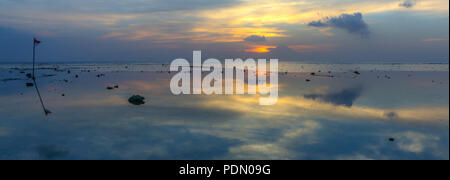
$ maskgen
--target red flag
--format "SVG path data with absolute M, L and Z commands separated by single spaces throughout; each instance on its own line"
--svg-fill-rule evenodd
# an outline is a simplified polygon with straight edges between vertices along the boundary
M 41 43 L 41 41 L 38 41 L 35 37 L 34 39 L 34 43 L 37 45 Z

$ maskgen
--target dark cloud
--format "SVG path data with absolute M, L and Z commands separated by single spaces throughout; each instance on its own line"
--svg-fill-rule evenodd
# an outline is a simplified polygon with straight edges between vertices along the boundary
M 253 35 L 251 36 L 250 36 L 244 39 L 245 41 L 250 42 L 264 42 L 266 41 L 266 37 L 264 36 Z
M 416 4 L 416 0 L 407 0 L 399 4 L 400 7 L 411 8 L 415 6 Z
M 328 27 L 329 25 L 319 20 L 320 21 L 315 21 L 311 22 L 308 24 L 309 26 L 318 27 Z
M 37 148 L 37 152 L 40 157 L 44 159 L 61 159 L 66 157 L 69 153 L 69 151 L 62 149 L 55 147 L 57 146 L 51 145 L 42 145 L 38 147 Z
M 345 89 L 339 92 L 324 95 L 322 94 L 315 94 L 305 95 L 304 97 L 308 99 L 319 100 L 337 105 L 343 105 L 349 107 L 353 106 L 354 102 L 359 98 L 362 92 L 362 87 L 355 87 L 357 88 L 353 88 Z
M 294 61 L 299 59 L 299 53 L 298 53 L 292 49 L 285 45 L 279 45 L 275 48 L 270 49 L 270 52 L 266 54 L 262 54 L 262 56 L 257 58 L 267 58 L 278 59 L 284 61 Z
M 369 27 L 365 21 L 363 19 L 363 15 L 360 13 L 355 13 L 353 14 L 342 14 L 341 16 L 335 17 L 330 17 L 323 19 L 325 20 L 314 21 L 309 23 L 308 26 L 321 28 L 328 27 L 343 29 L 347 31 L 352 34 L 359 34 L 364 37 L 368 37 L 369 33 L 370 35 Z

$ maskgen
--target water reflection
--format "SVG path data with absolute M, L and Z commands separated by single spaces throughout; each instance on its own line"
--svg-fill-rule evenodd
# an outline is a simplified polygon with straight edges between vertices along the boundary
M 275 106 L 259 106 L 259 95 L 225 96 L 173 96 L 170 92 L 169 85 L 171 74 L 163 72 L 165 65 L 155 65 L 149 68 L 128 64 L 126 69 L 117 64 L 98 67 L 93 65 L 88 68 L 72 65 L 54 68 L 41 69 L 39 83 L 52 115 L 46 118 L 43 114 L 33 89 L 25 87 L 26 79 L 20 71 L 7 67 L 0 68 L 0 79 L 10 79 L 0 83 L 0 159 L 449 159 L 449 104 L 448 65 L 435 65 L 424 70 L 415 66 L 407 71 L 394 66 L 394 70 L 387 71 L 392 65 L 369 67 L 359 64 L 361 75 L 354 75 L 351 68 L 338 71 L 310 65 L 285 66 L 304 68 L 280 76 L 280 98 Z M 146 105 L 135 106 L 128 103 L 128 98 L 135 93 L 146 97 Z M 119 85 L 118 89 L 109 90 L 105 87 Z M 312 70 L 317 74 L 311 75 Z M 390 138 L 396 139 L 391 143 Z M 428 69 L 441 69 L 432 71 Z

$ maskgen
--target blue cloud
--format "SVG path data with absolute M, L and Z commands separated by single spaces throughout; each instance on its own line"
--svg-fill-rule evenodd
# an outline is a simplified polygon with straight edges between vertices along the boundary
M 343 29 L 347 31 L 352 34 L 358 34 L 362 36 L 363 37 L 368 37 L 370 33 L 368 24 L 363 20 L 363 16 L 362 13 L 355 13 L 353 14 L 342 14 L 341 16 L 335 17 L 330 17 L 323 19 L 325 20 L 314 21 L 309 23 L 308 26 L 321 28 L 328 27 Z
M 264 36 L 253 35 L 251 36 L 250 36 L 244 39 L 245 41 L 250 42 L 264 42 L 266 41 L 266 37 Z
M 328 24 L 323 22 L 319 20 L 320 21 L 315 21 L 311 22 L 308 24 L 309 26 L 318 27 L 328 27 L 329 25 Z
M 415 6 L 416 4 L 416 0 L 406 0 L 398 5 L 401 7 L 410 8 L 411 8 Z
M 362 87 L 355 87 L 357 88 L 353 88 L 345 89 L 341 91 L 336 93 L 326 94 L 325 95 L 321 94 L 315 94 L 305 95 L 304 97 L 308 99 L 319 100 L 337 105 L 343 105 L 349 107 L 353 106 L 354 102 L 361 96 L 362 91 Z

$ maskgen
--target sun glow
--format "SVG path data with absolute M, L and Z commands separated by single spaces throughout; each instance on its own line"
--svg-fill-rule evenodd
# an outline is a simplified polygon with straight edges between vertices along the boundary
M 274 49 L 278 47 L 276 46 L 255 46 L 251 49 L 246 49 L 245 52 L 260 53 L 266 53 L 271 52 L 271 49 Z

